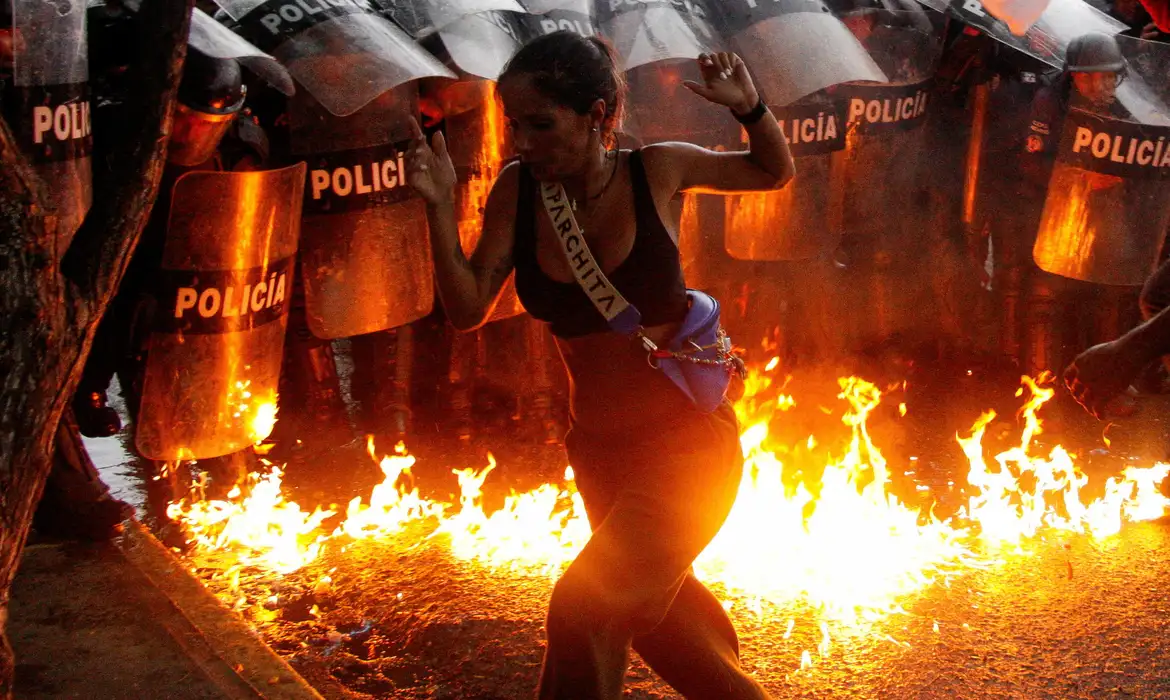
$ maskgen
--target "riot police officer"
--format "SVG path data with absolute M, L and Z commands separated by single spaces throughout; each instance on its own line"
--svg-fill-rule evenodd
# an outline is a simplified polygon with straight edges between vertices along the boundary
M 1136 290 L 1120 286 L 1096 284 L 1060 276 L 1038 269 L 1033 268 L 1028 289 L 1025 336 L 1029 359 L 1026 369 L 1032 373 L 1057 369 L 1069 360 L 1072 349 L 1094 344 L 1115 337 L 1137 318 Z M 1033 109 L 1026 146 L 1026 172 L 1037 185 L 1048 182 L 1069 109 L 1077 106 L 1100 116 L 1126 120 L 1132 115 L 1117 98 L 1117 87 L 1124 78 L 1126 63 L 1114 37 L 1100 33 L 1090 33 L 1074 38 L 1067 47 L 1065 68 L 1060 77 L 1038 95 Z M 1120 178 L 1094 173 L 1085 173 L 1095 191 L 1121 185 Z
M 117 294 L 99 325 L 91 353 L 73 400 L 73 406 L 82 434 L 92 438 L 116 434 L 121 428 L 117 414 L 108 405 L 107 391 L 115 374 L 121 374 L 123 393 L 128 392 L 128 404 L 133 412 L 137 405 L 136 370 L 142 359 L 142 349 L 132 336 L 142 330 L 143 295 L 148 292 L 150 281 L 161 263 L 171 189 L 179 176 L 193 170 L 253 169 L 267 158 L 267 142 L 263 131 L 250 119 L 237 120 L 246 93 L 239 66 L 235 61 L 208 57 L 194 49 L 189 49 L 176 104 L 166 166 L 156 204 Z
M 240 66 L 235 60 L 214 58 L 190 46 L 175 106 L 167 158 L 156 203 L 116 295 L 99 325 L 90 355 L 72 403 L 83 434 L 95 437 L 112 435 L 120 429 L 117 416 L 107 404 L 107 390 L 116 374 L 131 417 L 137 419 L 143 388 L 144 369 L 157 305 L 154 286 L 162 265 L 173 188 L 180 176 L 193 171 L 252 170 L 260 168 L 269 156 L 266 135 L 243 107 L 246 91 Z M 216 486 L 225 490 L 246 473 L 252 457 L 249 449 L 243 453 L 199 461 L 200 468 L 210 473 Z

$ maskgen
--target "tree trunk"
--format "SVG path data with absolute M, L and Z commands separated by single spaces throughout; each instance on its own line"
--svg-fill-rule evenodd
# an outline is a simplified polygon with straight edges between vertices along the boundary
M 137 21 L 139 42 L 127 78 L 135 88 L 118 133 L 94 131 L 94 205 L 62 261 L 54 260 L 56 219 L 44 206 L 44 187 L 21 153 L 7 124 L 0 118 L 0 317 L 5 321 L 0 338 L 0 698 L 12 697 L 14 660 L 5 632 L 9 591 L 50 465 L 55 433 L 61 415 L 78 382 L 98 321 L 116 290 L 157 195 L 170 127 L 170 114 L 183 61 L 192 1 L 153 0 L 144 3 Z

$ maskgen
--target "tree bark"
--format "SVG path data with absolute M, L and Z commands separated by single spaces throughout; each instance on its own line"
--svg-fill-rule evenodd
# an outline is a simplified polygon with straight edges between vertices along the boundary
M 0 698 L 12 697 L 14 658 L 5 633 L 9 591 L 50 465 L 55 434 L 62 411 L 76 388 L 97 324 L 119 284 L 157 195 L 170 129 L 171 110 L 185 53 L 192 1 L 147 0 L 136 20 L 140 39 L 126 77 L 136 89 L 127 104 L 119 132 L 94 131 L 94 205 L 62 261 L 54 260 L 56 216 L 44 206 L 43 186 L 20 151 L 7 124 L 0 118 L 0 318 L 5 319 L 0 341 Z

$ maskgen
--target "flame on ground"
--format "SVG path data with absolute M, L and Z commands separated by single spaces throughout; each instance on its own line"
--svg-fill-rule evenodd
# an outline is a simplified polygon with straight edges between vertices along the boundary
M 233 488 L 225 500 L 181 501 L 168 505 L 167 516 L 184 524 L 190 541 L 202 549 L 217 550 L 230 549 L 237 553 L 242 563 L 261 566 L 279 573 L 291 573 L 315 561 L 326 538 L 321 529 L 323 522 L 334 515 L 333 511 L 317 509 L 307 514 L 294 502 L 285 501 L 281 493 L 281 469 L 273 465 L 267 475 L 249 474 L 246 492 L 238 487 Z
M 818 440 L 810 434 L 798 449 L 771 444 L 768 425 L 797 402 L 775 380 L 776 361 L 751 373 L 738 406 L 746 463 L 737 502 L 723 529 L 695 563 L 698 575 L 725 593 L 726 603 L 765 614 L 767 605 L 802 601 L 816 609 L 821 622 L 857 628 L 901 610 L 903 596 L 969 569 L 992 565 L 988 555 L 1009 547 L 1023 553 L 1025 541 L 1046 531 L 1104 537 L 1117 533 L 1124 523 L 1162 517 L 1170 503 L 1159 491 L 1159 484 L 1170 472 L 1170 464 L 1128 469 L 1105 482 L 1104 496 L 1085 504 L 1086 477 L 1067 450 L 1059 445 L 1040 455 L 1034 439 L 1044 431 L 1038 412 L 1053 395 L 1048 376 L 1024 380 L 1018 396 L 1028 393 L 1021 415 L 1024 425 L 1019 444 L 988 460 L 981 440 L 996 415 L 991 411 L 978 418 L 969 435 L 956 437 L 969 462 L 969 498 L 956 516 L 944 521 L 901 502 L 892 494 L 888 462 L 869 434 L 867 421 L 882 399 L 878 387 L 857 377 L 841 378 L 839 398 L 849 405 L 841 419 L 851 433 L 847 446 L 826 464 L 804 464 Z M 285 574 L 314 562 L 323 548 L 358 539 L 390 538 L 410 523 L 431 523 L 431 539 L 446 544 L 456 558 L 488 568 L 554 579 L 589 539 L 589 526 L 569 468 L 562 486 L 548 484 L 528 493 L 512 493 L 496 512 L 485 512 L 481 488 L 497 463 L 492 455 L 484 468 L 455 470 L 461 493 L 457 506 L 422 498 L 409 471 L 415 460 L 400 443 L 394 454 L 377 460 L 372 441 L 368 450 L 386 475 L 365 504 L 359 496 L 348 505 L 343 522 L 327 537 L 321 525 L 335 513 L 318 510 L 308 513 L 280 496 L 280 469 L 274 466 L 267 476 L 252 475 L 248 490 L 233 492 L 226 501 L 171 504 L 167 514 L 185 525 L 192 541 L 203 550 L 233 550 L 242 561 Z M 821 627 L 820 656 L 830 654 L 829 627 Z M 818 481 L 808 484 L 807 475 L 821 471 Z M 800 666 L 813 664 L 806 652 Z

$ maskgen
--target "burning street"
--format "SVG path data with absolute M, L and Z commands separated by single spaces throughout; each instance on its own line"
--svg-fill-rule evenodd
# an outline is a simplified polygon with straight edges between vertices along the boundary
M 922 444 L 922 456 L 901 453 L 931 431 L 931 416 L 919 414 L 911 388 L 896 384 L 885 392 L 859 378 L 844 378 L 803 402 L 793 385 L 814 389 L 817 382 L 786 382 L 773 364 L 752 372 L 739 405 L 747 464 L 736 507 L 720 534 L 695 564 L 700 579 L 712 586 L 740 629 L 745 663 L 777 696 L 936 697 L 1155 697 L 1166 693 L 1163 582 L 1170 566 L 1163 515 L 1169 503 L 1159 489 L 1170 465 L 1116 458 L 1097 442 L 1096 451 L 1061 447 L 1044 431 L 1043 404 L 1053 396 L 1048 384 L 1025 379 L 1014 401 L 1020 416 L 978 415 L 944 447 Z M 569 479 L 508 493 L 495 457 L 455 470 L 456 497 L 440 493 L 453 484 L 427 463 L 447 463 L 439 453 L 418 457 L 369 445 L 385 479 L 368 494 L 341 505 L 298 505 L 277 468 L 225 501 L 173 503 L 169 515 L 183 523 L 193 545 L 187 555 L 199 577 L 328 697 L 507 698 L 527 696 L 541 664 L 543 611 L 554 579 L 588 538 L 588 525 Z M 636 663 L 629 672 L 634 697 L 673 697 L 645 667 Z M 819 431 L 794 440 L 810 424 Z M 883 436 L 895 444 L 883 452 Z
M 70 696 L 52 675 L 94 676 L 49 637 L 90 616 L 91 635 L 121 653 L 113 620 L 133 633 L 167 680 L 131 660 L 129 674 L 160 698 L 190 675 L 233 696 L 463 700 L 665 698 L 765 700 L 769 697 L 956 698 L 1170 698 L 1170 187 L 1170 16 L 1163 0 L 942 1 L 517 0 L 189 0 L 181 2 L 13 0 L 0 5 L 0 306 L 6 325 L 0 336 L 0 700 L 32 692 Z M 8 641 L 9 599 L 28 661 Z M 89 692 L 130 688 L 115 671 Z M 70 577 L 92 560 L 90 585 Z

